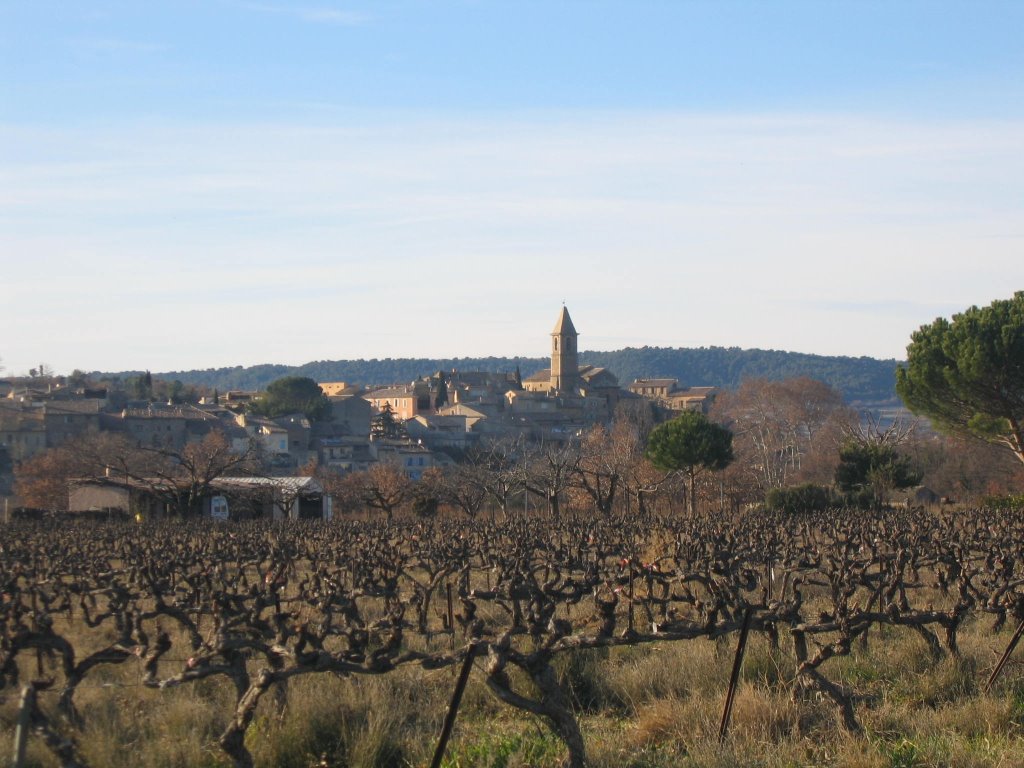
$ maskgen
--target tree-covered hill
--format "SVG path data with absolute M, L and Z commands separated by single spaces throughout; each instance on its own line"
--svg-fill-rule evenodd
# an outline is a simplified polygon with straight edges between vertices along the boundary
M 589 352 L 581 355 L 581 361 L 611 368 L 624 384 L 638 377 L 676 377 L 683 386 L 716 386 L 731 389 L 750 377 L 777 380 L 805 376 L 823 381 L 842 392 L 848 402 L 895 402 L 895 370 L 899 361 L 868 358 L 836 357 L 770 350 L 711 347 L 690 349 L 674 348 L 642 347 L 625 349 L 613 352 Z
M 714 386 L 731 389 L 747 378 L 765 378 L 773 380 L 804 376 L 822 380 L 841 391 L 849 403 L 877 403 L 895 401 L 894 378 L 897 361 L 868 358 L 833 357 L 782 351 L 715 347 L 689 349 L 645 347 L 606 352 L 581 352 L 580 362 L 606 367 L 616 374 L 624 386 L 637 377 L 674 377 L 684 386 Z M 269 364 L 159 373 L 154 377 L 225 390 L 234 389 L 256 390 L 283 376 L 307 376 L 318 381 L 343 381 L 365 385 L 401 383 L 441 370 L 512 372 L 518 366 L 524 377 L 549 366 L 549 358 L 488 357 L 483 358 L 425 359 L 389 359 L 317 361 L 298 366 Z

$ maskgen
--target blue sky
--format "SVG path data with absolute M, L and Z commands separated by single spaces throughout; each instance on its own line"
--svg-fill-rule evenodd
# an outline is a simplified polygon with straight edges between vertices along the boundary
M 635 346 L 735 346 L 900 358 L 915 327 L 1024 288 L 1024 86 L 1024 2 L 372 2 L 13 2 L 0 2 L 0 294 L 7 318 L 0 336 L 0 365 L 13 374 L 45 362 L 58 370 L 178 369 L 361 357 L 543 355 L 560 303 L 567 302 L 586 350 Z

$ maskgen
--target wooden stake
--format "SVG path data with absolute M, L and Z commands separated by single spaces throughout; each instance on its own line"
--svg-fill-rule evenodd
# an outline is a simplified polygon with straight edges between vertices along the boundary
M 631 634 L 634 630 L 634 573 L 632 560 L 629 561 L 629 580 L 628 587 L 629 591 L 628 595 L 629 599 L 628 614 L 628 630 Z
M 36 689 L 31 683 L 23 688 L 21 698 L 17 725 L 15 730 L 14 747 L 12 762 L 12 768 L 24 768 L 26 745 L 31 725 L 31 717 L 36 705 Z
M 33 586 L 32 595 L 33 629 L 38 632 L 39 631 L 37 590 Z M 41 678 L 44 674 L 43 663 L 43 655 L 42 648 L 37 645 L 35 654 L 36 658 L 37 676 Z
M 429 768 L 440 768 L 461 701 L 472 667 L 478 645 L 474 642 L 469 645 L 445 718 L 437 747 Z
M 1024 634 L 1024 621 L 1021 621 L 1016 630 L 1003 654 L 988 680 L 984 689 L 984 693 L 988 693 L 1014 650 Z
M 733 665 L 725 706 L 722 717 L 719 734 L 719 741 L 723 743 L 727 735 L 729 725 L 737 687 L 749 631 L 752 615 L 752 609 L 748 607 L 745 613 Z

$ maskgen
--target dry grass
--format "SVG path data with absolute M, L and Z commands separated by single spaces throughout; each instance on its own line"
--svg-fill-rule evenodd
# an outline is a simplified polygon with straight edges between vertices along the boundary
M 920 636 L 900 629 L 872 630 L 869 648 L 827 663 L 822 671 L 858 694 L 856 711 L 864 732 L 853 736 L 840 729 L 832 704 L 814 697 L 793 700 L 791 684 L 797 671 L 784 631 L 777 650 L 762 636 L 751 637 L 727 742 L 720 745 L 717 736 L 735 638 L 723 643 L 701 640 L 584 652 L 558 659 L 558 670 L 579 714 L 591 762 L 597 768 L 856 766 L 867 768 L 1024 766 L 1024 668 L 1012 663 L 991 695 L 983 695 L 980 688 L 1011 635 L 1011 627 L 994 635 L 986 622 L 973 621 L 960 631 L 961 657 L 932 658 Z M 379 677 L 347 678 L 325 674 L 292 679 L 282 711 L 269 693 L 262 702 L 246 741 L 261 768 L 422 766 L 428 763 L 454 682 L 453 672 L 409 669 Z M 216 743 L 235 696 L 227 681 L 211 680 L 161 692 L 140 687 L 140 664 L 134 660 L 94 670 L 75 698 L 87 726 L 75 736 L 89 765 L 116 768 L 212 768 L 228 765 Z M 558 766 L 565 750 L 538 719 L 505 707 L 489 694 L 478 670 L 471 679 L 447 757 L 447 768 L 502 768 Z M 0 751 L 9 749 L 16 715 L 17 691 L 0 691 Z M 30 743 L 28 765 L 46 768 L 58 764 L 36 739 Z M 43 694 L 43 708 L 52 713 L 56 694 Z
M 1020 672 L 1014 669 L 994 696 L 977 693 L 978 660 L 922 660 L 923 649 L 874 644 L 869 653 L 849 660 L 850 669 L 877 668 L 877 681 L 860 679 L 859 688 L 888 685 L 890 693 L 863 701 L 857 709 L 866 734 L 853 736 L 840 730 L 829 704 L 814 699 L 794 702 L 776 669 L 792 662 L 781 653 L 773 660 L 766 647 L 754 646 L 735 703 L 730 736 L 723 746 L 717 737 L 728 664 L 710 643 L 698 642 L 590 655 L 562 670 L 581 704 L 581 719 L 594 767 L 727 766 L 965 766 L 1024 766 Z M 265 698 L 247 741 L 259 765 L 304 768 L 315 766 L 421 766 L 428 762 L 453 681 L 448 671 L 428 673 L 412 670 L 378 678 L 350 679 L 318 674 L 291 681 L 285 710 L 279 714 L 271 696 Z M 92 766 L 225 766 L 215 741 L 232 694 L 226 687 L 211 684 L 161 692 L 129 688 L 83 690 L 80 703 L 89 725 L 80 737 L 83 755 Z M 497 705 L 476 675 L 467 693 L 446 764 L 451 768 L 471 766 L 557 766 L 565 752 L 539 721 Z M 51 766 L 56 762 L 34 743 L 30 765 Z M 4 739 L 9 736 L 14 711 L 9 701 L 3 705 Z

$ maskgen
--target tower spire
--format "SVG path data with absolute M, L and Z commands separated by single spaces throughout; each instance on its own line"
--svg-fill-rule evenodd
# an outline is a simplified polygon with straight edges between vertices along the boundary
M 551 382 L 551 390 L 559 392 L 569 392 L 575 390 L 578 384 L 578 368 L 577 347 L 578 335 L 567 309 L 564 303 L 552 333 Z

